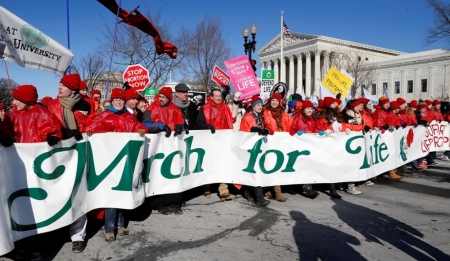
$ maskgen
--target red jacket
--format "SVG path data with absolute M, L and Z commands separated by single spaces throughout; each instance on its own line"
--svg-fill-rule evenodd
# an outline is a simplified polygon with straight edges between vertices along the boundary
M 314 118 L 310 117 L 306 118 L 301 113 L 297 113 L 292 119 L 292 120 L 289 132 L 291 136 L 295 134 L 298 131 L 302 131 L 305 133 L 317 133 L 319 130 L 317 126 L 316 121 Z
M 431 113 L 433 120 L 439 121 L 443 121 L 444 119 L 442 113 L 440 111 L 432 110 L 431 109 Z
M 240 125 L 240 131 L 246 132 L 250 132 L 251 128 L 254 127 L 258 127 L 256 120 L 252 114 L 253 113 L 246 113 L 242 119 Z M 262 122 L 262 128 L 264 129 L 266 127 L 264 122 Z
M 18 143 L 26 143 L 45 142 L 48 136 L 55 136 L 61 139 L 62 138 L 61 127 L 59 123 L 57 118 L 46 108 L 40 105 L 34 105 L 32 108 L 26 111 L 17 111 L 11 114 L 11 119 L 9 129 L 12 130 L 12 133 Z
M 89 116 L 90 115 L 95 115 L 96 113 L 96 107 L 95 102 L 93 98 L 90 98 L 84 95 L 81 95 L 80 93 L 81 98 L 83 99 L 90 104 L 90 108 L 91 108 Z
M 372 116 L 374 127 L 376 127 L 380 128 L 386 126 L 384 125 L 389 125 L 389 113 L 382 109 L 377 109 L 372 115 Z
M 415 114 L 410 114 L 406 113 L 406 110 L 400 110 L 399 115 L 401 122 L 402 125 L 405 124 L 408 126 L 411 126 L 417 124 L 417 118 Z
M 282 114 L 281 125 L 282 125 L 284 130 L 282 130 L 278 128 L 275 120 L 272 115 L 272 111 L 265 109 L 263 111 L 263 116 L 265 123 L 267 127 L 272 133 L 275 132 L 288 132 L 290 129 L 291 121 L 287 112 L 283 110 Z
M 137 121 L 136 117 L 127 111 L 121 114 L 116 114 L 108 110 L 106 110 L 92 117 L 86 125 L 85 130 L 87 132 L 97 133 L 114 132 L 136 132 L 140 129 L 147 130 L 147 128 L 139 122 Z
M 55 115 L 59 122 L 62 127 L 67 128 L 68 128 L 64 122 L 63 117 L 63 107 L 60 102 L 59 97 L 56 98 L 48 103 L 47 107 L 52 114 Z M 88 116 L 84 114 L 79 111 L 75 111 L 74 114 L 75 120 L 77 124 L 77 128 L 81 133 L 85 132 L 84 128 L 87 120 L 88 120 Z
M 362 118 L 363 120 L 364 126 L 369 126 L 371 130 L 372 128 L 373 130 L 374 124 L 372 117 L 372 116 L 368 111 L 364 110 L 361 113 Z
M 222 102 L 219 104 L 214 103 L 209 97 L 208 103 L 202 106 L 206 124 L 213 125 L 216 130 L 227 129 L 233 129 L 233 124 L 235 120 L 232 116 L 231 110 L 226 104 Z
M 163 107 L 160 106 L 157 99 L 156 98 L 149 107 L 147 107 L 146 111 L 150 111 L 151 113 L 151 119 L 152 123 L 163 123 L 169 126 L 171 130 L 175 130 L 176 125 L 180 125 L 178 124 L 184 125 L 184 119 L 182 115 L 180 110 L 174 103 L 170 102 L 167 106 Z
M 402 125 L 402 123 L 399 115 L 392 112 L 392 111 L 390 112 L 389 113 L 388 124 L 389 126 L 398 127 Z

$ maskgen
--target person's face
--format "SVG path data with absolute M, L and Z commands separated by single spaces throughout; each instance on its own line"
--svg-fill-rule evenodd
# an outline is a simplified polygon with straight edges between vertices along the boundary
M 135 109 L 136 109 L 138 103 L 138 99 L 134 98 L 127 100 L 126 103 L 126 107 L 134 110 Z
M 94 93 L 93 98 L 97 98 L 96 99 L 100 100 L 100 94 L 95 94 Z
M 120 110 L 124 108 L 125 102 L 123 99 L 118 98 L 114 98 L 111 102 L 112 105 L 115 109 Z
M 386 110 L 390 107 L 388 106 L 390 106 L 389 103 L 386 103 L 381 107 Z
M 222 101 L 222 96 L 220 91 L 213 91 L 211 98 L 215 104 L 220 104 Z
M 169 103 L 169 99 L 164 95 L 163 94 L 159 94 L 158 97 L 158 102 L 160 106 L 164 106 L 168 104 Z M 186 96 L 187 98 L 187 95 Z
M 400 110 L 405 110 L 405 109 L 407 105 L 405 102 L 403 105 L 402 103 L 399 107 Z
M 426 107 L 431 110 L 432 108 L 432 104 L 431 104 Z
M 2 119 L 3 121 L 5 114 L 5 109 L 1 109 L 0 112 L 0 119 Z
M 418 108 L 412 107 L 410 108 L 414 111 L 418 110 L 416 109 Z
M 419 110 L 423 113 L 426 112 L 427 108 L 427 107 L 423 108 Z
M 79 91 L 80 94 L 86 96 L 87 96 L 87 89 L 83 89 Z
M 261 113 L 263 108 L 262 104 L 258 104 L 253 107 L 253 111 L 257 113 Z
M 439 105 L 435 105 L 435 109 L 439 110 L 441 106 L 441 104 L 437 104 Z
M 103 107 L 105 107 L 105 108 L 111 105 L 111 102 L 108 101 L 103 103 Z
M 26 106 L 26 104 L 18 100 L 14 99 L 13 100 L 13 104 L 16 108 L 17 111 L 20 111 L 25 110 Z
M 188 92 L 175 92 L 176 97 L 182 102 L 185 102 L 188 98 Z
M 366 105 L 366 109 L 367 107 L 370 111 L 371 110 L 373 109 L 373 105 L 370 100 Z
M 62 98 L 69 97 L 71 97 L 74 92 L 74 91 L 71 90 L 62 83 L 60 83 L 58 89 L 58 96 Z
M 276 108 L 278 107 L 280 103 L 278 99 L 271 99 L 270 103 L 271 107 L 275 109 Z
M 363 109 L 364 108 L 364 104 L 362 103 L 361 103 L 355 107 L 355 111 L 357 112 L 361 112 Z
M 393 112 L 394 114 L 398 114 L 400 110 L 400 108 L 396 109 L 394 109 Z
M 312 107 L 307 107 L 302 111 L 304 111 L 304 115 L 309 116 L 311 116 L 313 114 L 314 110 Z
M 338 103 L 337 102 L 333 102 L 330 106 L 330 108 L 334 109 L 338 107 Z

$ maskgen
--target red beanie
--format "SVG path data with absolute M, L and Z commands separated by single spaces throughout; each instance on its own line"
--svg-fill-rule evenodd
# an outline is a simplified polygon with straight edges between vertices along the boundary
M 427 106 L 432 105 L 432 101 L 430 100 L 425 100 L 425 102 Z
M 399 103 L 395 101 L 391 101 L 393 102 L 390 102 L 390 107 L 392 110 L 399 109 Z
M 166 96 L 169 100 L 170 101 L 172 101 L 172 89 L 169 87 L 165 87 L 161 88 L 158 92 L 158 94 L 162 94 Z
M 406 102 L 403 98 L 399 97 L 398 96 L 397 100 L 396 100 L 399 105 L 402 105 L 406 103 Z
M 313 107 L 311 108 L 315 109 L 315 107 L 313 103 L 309 100 L 305 100 L 304 102 L 303 100 L 302 109 L 304 109 L 308 107 Z
M 81 81 L 80 82 L 80 90 L 83 90 L 88 88 L 87 84 L 85 83 L 87 82 Z
M 54 98 L 47 96 L 43 98 L 42 97 L 41 101 L 46 107 L 48 103 L 53 100 L 53 99 Z
M 441 104 L 439 100 L 435 99 L 432 104 L 434 106 Z
M 6 108 L 4 104 L 2 103 L 0 103 L 0 110 L 2 110 Z
M 335 98 L 331 97 L 325 97 L 324 100 L 324 107 L 329 107 L 335 102 L 337 102 Z
M 275 99 L 277 99 L 281 105 L 282 103 L 282 98 L 281 94 L 277 93 L 273 93 L 270 98 L 270 100 Z
M 422 101 L 423 102 L 420 102 L 418 106 L 419 108 L 419 110 L 421 110 L 425 108 L 427 108 L 428 104 L 427 106 L 427 103 Z
M 342 100 L 338 98 L 335 99 L 335 100 L 339 106 L 342 102 Z
M 61 80 L 60 79 L 60 83 L 62 83 L 68 88 L 74 91 L 76 91 L 80 90 L 80 84 L 81 80 L 79 74 L 75 73 L 76 74 L 70 74 L 63 76 Z
M 381 96 L 379 99 L 379 106 L 381 106 L 381 108 L 384 104 L 389 103 L 389 99 L 384 96 Z
M 411 101 L 409 106 L 413 108 L 418 108 L 418 104 L 417 100 L 413 100 Z
M 12 95 L 14 99 L 18 100 L 28 105 L 32 105 L 36 104 L 38 97 L 38 95 L 36 87 L 32 85 L 21 85 L 12 91 Z
M 321 108 L 324 106 L 324 101 L 321 99 L 319 99 L 318 102 L 318 107 Z
M 99 94 L 101 97 L 101 91 L 97 89 L 93 89 L 91 92 L 91 96 L 93 96 L 95 94 Z
M 137 93 L 138 92 L 132 89 L 129 89 L 125 91 L 126 98 L 126 102 L 127 101 L 131 99 L 139 99 L 139 94 Z
M 116 98 L 123 99 L 124 101 L 126 100 L 125 91 L 123 89 L 119 88 L 114 88 L 112 91 L 111 95 L 110 96 L 111 101 Z
M 362 97 L 361 97 L 357 100 L 361 100 L 359 101 L 365 105 L 367 105 L 370 100 L 366 98 Z

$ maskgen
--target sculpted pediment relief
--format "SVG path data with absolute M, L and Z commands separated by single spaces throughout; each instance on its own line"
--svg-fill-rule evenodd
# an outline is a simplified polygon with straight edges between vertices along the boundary
M 311 39 L 309 39 L 304 37 L 294 36 L 296 38 L 284 37 L 283 41 L 284 39 L 283 47 L 286 47 L 294 45 L 300 44 L 309 40 Z M 277 39 L 264 49 L 263 49 L 261 53 L 267 52 L 269 51 L 276 50 L 281 48 L 281 40 L 282 39 L 278 38 Z

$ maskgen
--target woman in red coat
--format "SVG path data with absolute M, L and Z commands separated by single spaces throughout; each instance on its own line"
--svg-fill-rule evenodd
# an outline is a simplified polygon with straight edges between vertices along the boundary
M 128 112 L 127 108 L 125 106 L 125 102 L 126 98 L 124 89 L 116 88 L 112 90 L 111 97 L 111 105 L 107 107 L 104 111 L 92 117 L 86 125 L 86 131 L 89 137 L 94 133 L 117 132 L 139 132 L 142 138 L 145 134 L 147 128 L 138 121 L 135 116 Z M 128 235 L 128 230 L 124 227 L 125 223 L 124 210 L 107 208 L 105 211 L 105 241 L 114 241 L 115 239 L 114 231 L 117 227 L 117 234 L 122 235 Z

